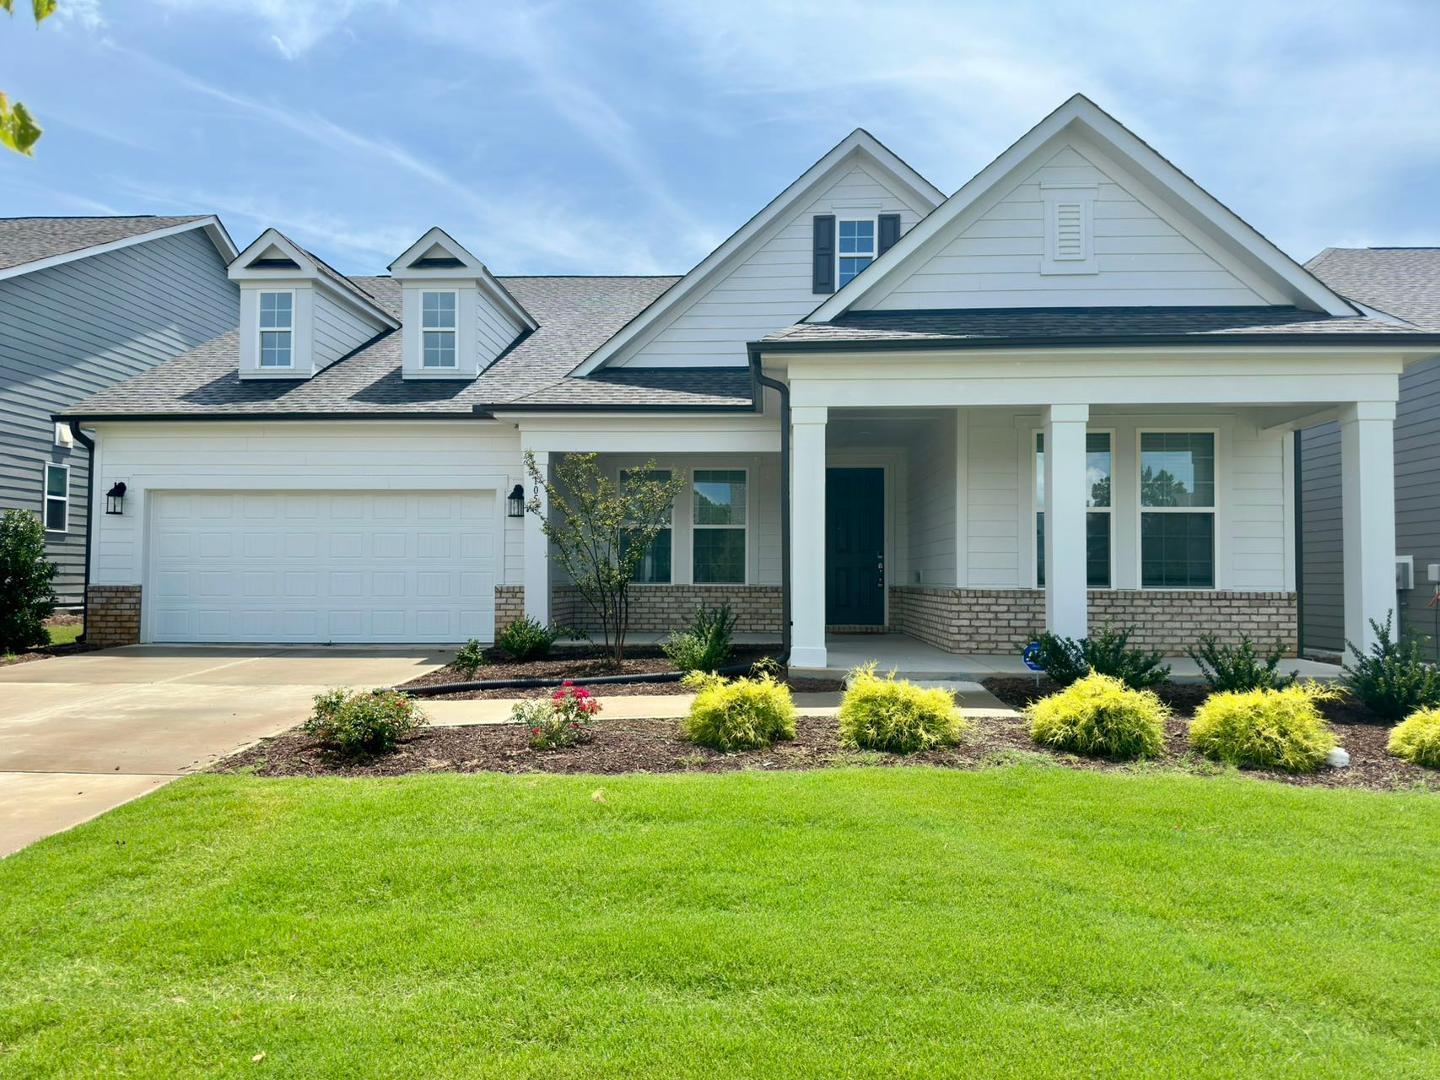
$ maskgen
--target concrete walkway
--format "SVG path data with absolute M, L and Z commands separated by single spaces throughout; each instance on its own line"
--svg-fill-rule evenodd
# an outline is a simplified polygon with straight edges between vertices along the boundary
M 0 857 L 54 832 L 69 828 L 266 736 L 293 726 L 303 718 L 314 695 L 335 686 L 373 687 L 400 683 L 445 665 L 448 651 L 424 649 L 183 647 L 139 646 L 53 658 L 0 668 Z

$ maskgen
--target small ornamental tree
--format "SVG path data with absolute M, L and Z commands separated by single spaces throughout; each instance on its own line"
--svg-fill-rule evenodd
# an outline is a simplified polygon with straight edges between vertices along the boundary
M 11 508 L 0 515 L 0 654 L 23 651 L 34 646 L 47 644 L 49 639 L 43 622 L 53 613 L 56 603 L 52 583 L 58 568 L 45 558 L 45 535 L 41 522 L 32 512 Z
M 554 465 L 555 481 L 547 478 L 529 451 L 524 458 L 533 493 L 525 509 L 538 518 L 558 560 L 584 601 L 598 618 L 606 647 L 618 665 L 623 660 L 629 617 L 629 590 L 651 545 L 669 524 L 671 508 L 685 484 L 679 476 L 663 481 L 652 460 L 639 469 L 627 469 L 623 486 L 614 482 L 599 468 L 597 453 L 568 453 Z

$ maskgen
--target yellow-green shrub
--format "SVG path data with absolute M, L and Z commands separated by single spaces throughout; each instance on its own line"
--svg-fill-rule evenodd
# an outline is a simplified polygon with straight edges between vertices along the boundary
M 1415 712 L 1393 729 L 1386 748 L 1390 753 L 1414 764 L 1431 768 L 1440 768 L 1440 709 L 1423 709 Z
M 1193 748 L 1207 757 L 1240 767 L 1275 768 L 1291 772 L 1312 772 L 1324 763 L 1329 752 L 1337 745 L 1335 737 L 1316 704 L 1338 696 L 1339 691 L 1315 682 L 1303 682 L 1281 689 L 1260 689 L 1243 692 L 1223 692 L 1210 695 L 1196 711 L 1190 727 L 1190 741 Z
M 697 695 L 682 726 L 685 736 L 692 742 L 726 752 L 765 748 L 777 741 L 794 739 L 796 711 L 788 688 L 767 675 L 754 678 L 727 679 L 710 673 L 693 672 L 682 681 L 685 686 L 696 691 Z
M 838 715 L 839 733 L 842 742 L 858 748 L 904 753 L 926 750 L 956 743 L 967 726 L 951 692 L 938 688 L 922 688 L 904 680 L 897 680 L 893 671 L 883 678 L 876 675 L 874 663 L 851 673 Z
M 1125 759 L 1157 755 L 1162 751 L 1164 743 L 1164 725 L 1170 711 L 1152 690 L 1131 690 L 1117 678 L 1092 672 L 1063 690 L 1034 702 L 1026 710 L 1032 738 L 1038 744 L 1083 755 Z

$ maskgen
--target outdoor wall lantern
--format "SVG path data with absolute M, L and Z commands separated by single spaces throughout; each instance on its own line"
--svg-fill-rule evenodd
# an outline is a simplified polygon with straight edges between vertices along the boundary
M 126 484 L 122 481 L 114 484 L 106 494 L 106 515 L 122 515 L 124 499 L 126 492 Z
M 517 483 L 512 490 L 508 497 L 508 516 L 512 518 L 523 518 L 525 511 L 525 499 L 523 486 Z

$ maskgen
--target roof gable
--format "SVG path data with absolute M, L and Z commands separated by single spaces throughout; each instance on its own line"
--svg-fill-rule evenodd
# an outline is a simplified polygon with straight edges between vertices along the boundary
M 394 329 L 401 324 L 375 297 L 344 275 L 273 228 L 268 228 L 230 262 L 228 273 L 232 280 L 241 282 L 272 281 L 278 282 L 307 279 L 357 309 L 382 326 Z
M 858 166 L 883 176 L 905 192 L 909 200 L 923 214 L 941 203 L 944 194 L 865 130 L 858 128 L 816 162 L 669 289 L 576 367 L 574 375 L 586 375 L 606 366 L 725 277 L 792 215 L 812 202 L 816 194 Z
M 520 326 L 533 331 L 539 325 L 535 319 L 488 269 L 478 258 L 441 228 L 435 225 L 386 267 L 397 280 L 474 280 L 489 299 Z
M 844 312 L 876 309 L 1118 305 L 1282 305 L 1351 317 L 1355 309 L 1117 121 L 1080 94 L 1075 95 L 1018 140 L 862 274 L 815 309 L 805 321 L 826 323 Z M 1053 247 L 1069 228 L 1084 228 L 1089 247 L 1068 264 Z
M 195 229 L 202 229 L 225 263 L 231 261 L 237 250 L 222 223 L 213 215 L 167 216 L 137 216 L 77 217 L 36 217 L 0 219 L 0 279 L 11 278 Z

